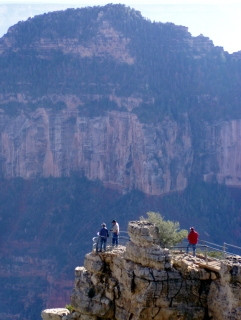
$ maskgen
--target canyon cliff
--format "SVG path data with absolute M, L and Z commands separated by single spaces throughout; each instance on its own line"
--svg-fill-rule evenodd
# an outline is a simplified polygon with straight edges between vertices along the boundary
M 33 112 L 12 118 L 7 115 L 0 115 L 1 141 L 1 159 L 2 177 L 6 179 L 20 177 L 24 179 L 42 177 L 69 177 L 72 171 L 80 175 L 84 174 L 89 179 L 94 180 L 99 179 L 108 187 L 127 192 L 133 189 L 137 189 L 151 195 L 159 195 L 174 191 L 181 191 L 186 188 L 192 172 L 195 149 L 192 142 L 193 136 L 188 116 L 184 114 L 181 124 L 168 118 L 155 124 L 142 124 L 134 113 L 110 111 L 107 116 L 103 116 L 91 118 L 79 116 L 77 110 L 64 110 L 57 113 L 48 109 L 40 108 Z M 240 163 L 241 149 L 241 120 L 230 120 L 212 124 L 205 124 L 203 129 L 197 156 L 199 164 L 199 170 L 204 181 L 211 182 L 214 178 L 220 183 L 236 187 L 241 185 L 241 167 Z
M 11 27 L 0 40 L 0 237 L 1 244 L 0 259 L 1 264 L 0 275 L 3 290 L 0 294 L 0 319 L 36 319 L 44 307 L 59 307 L 64 306 L 72 288 L 72 269 L 83 260 L 87 249 L 91 249 L 91 240 L 104 220 L 107 224 L 114 218 L 120 221 L 122 230 L 127 229 L 127 221 L 137 219 L 148 211 L 159 211 L 168 219 L 180 221 L 182 227 L 188 228 L 191 224 L 199 229 L 201 238 L 220 243 L 226 242 L 237 244 L 241 234 L 241 203 L 240 198 L 241 172 L 240 160 L 241 110 L 241 62 L 239 53 L 229 54 L 220 47 L 216 47 L 209 38 L 202 36 L 192 37 L 187 28 L 169 23 L 152 22 L 142 17 L 141 13 L 123 5 L 110 5 L 52 12 L 22 21 Z
M 196 166 L 203 181 L 216 181 L 232 186 L 240 186 L 240 110 L 239 106 L 240 96 L 241 70 L 240 61 L 219 47 L 215 47 L 210 39 L 202 36 L 192 37 L 187 28 L 169 23 L 153 23 L 143 18 L 139 12 L 121 5 L 108 5 L 104 7 L 97 7 L 55 12 L 29 19 L 14 26 L 0 40 L 0 75 L 1 79 L 0 94 L 0 125 L 1 135 L 0 144 L 1 174 L 3 178 L 15 178 L 58 177 L 69 176 L 71 172 L 82 173 L 90 179 L 100 179 L 105 185 L 125 191 L 137 189 L 151 195 L 159 195 L 186 189 L 190 176 L 197 173 Z
M 57 319 L 62 320 L 74 319 L 91 320 L 103 319 L 122 320 L 130 319 L 165 320 L 179 319 L 184 320 L 190 319 L 201 320 L 207 319 L 220 320 L 240 320 L 241 313 L 240 290 L 241 260 L 234 263 L 227 260 L 205 262 L 204 256 L 201 255 L 195 258 L 183 253 L 171 253 L 168 249 L 164 249 L 159 246 L 158 228 L 146 221 L 131 221 L 128 226 L 130 240 L 127 244 L 103 253 L 97 253 L 93 252 L 86 255 L 84 266 L 75 268 L 75 286 L 71 298 L 72 314 L 66 309 L 43 310 L 42 315 L 43 320 Z
M 190 126 L 186 116 L 181 127 L 176 121 L 167 119 L 161 123 L 144 125 L 140 122 L 135 114 L 124 112 L 111 111 L 107 116 L 90 118 L 78 116 L 77 110 L 64 110 L 58 113 L 43 108 L 27 115 L 22 114 L 15 118 L 11 118 L 0 114 L 1 138 L 1 154 L 2 174 L 5 179 L 20 177 L 24 178 L 49 177 L 69 177 L 72 172 L 83 174 L 89 179 L 94 180 L 99 179 L 107 186 L 128 192 L 132 189 L 137 189 L 152 195 L 157 195 L 183 189 L 187 186 L 187 180 L 191 169 L 193 154 Z

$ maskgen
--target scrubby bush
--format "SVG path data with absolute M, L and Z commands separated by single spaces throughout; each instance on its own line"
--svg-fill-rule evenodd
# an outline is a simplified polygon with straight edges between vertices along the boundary
M 154 212 L 147 212 L 147 218 L 143 217 L 144 216 L 140 217 L 140 220 L 146 220 L 154 224 L 158 227 L 160 236 L 160 242 L 161 246 L 165 247 L 169 247 L 175 245 L 179 243 L 184 239 L 187 238 L 188 232 L 188 231 L 184 229 L 180 230 L 180 226 L 179 222 L 175 222 L 168 220 L 165 221 L 163 216 L 161 214 Z
M 68 305 L 66 305 L 65 308 L 69 310 L 71 313 L 75 311 L 73 306 L 70 304 Z

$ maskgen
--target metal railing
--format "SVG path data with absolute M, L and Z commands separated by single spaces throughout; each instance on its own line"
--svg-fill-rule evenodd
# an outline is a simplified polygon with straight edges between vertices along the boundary
M 125 246 L 126 246 L 126 243 L 130 241 L 130 236 L 129 238 L 128 232 L 122 231 L 120 231 L 118 237 L 118 245 Z M 97 236 L 92 238 L 93 245 L 92 250 L 97 253 L 98 253 L 100 248 L 100 244 L 101 236 Z M 109 237 L 107 237 L 106 246 L 106 251 L 111 251 L 113 248 L 112 243 L 112 239 L 113 235 L 111 231 Z
M 224 256 L 226 260 L 232 261 L 232 264 L 237 263 L 241 263 L 241 247 L 236 246 L 234 245 L 228 244 L 224 242 L 223 248 Z M 239 252 L 239 254 L 236 254 L 232 252 L 228 252 L 234 249 L 237 252 Z M 230 249 L 231 247 L 231 250 Z
M 182 243 L 178 245 L 174 246 L 168 248 L 171 252 L 173 255 L 182 253 L 180 254 L 186 253 L 187 248 L 188 244 L 188 242 L 186 241 L 182 241 Z M 196 249 L 195 251 L 197 256 L 203 255 L 202 256 L 204 257 L 206 263 L 207 263 L 209 258 L 208 257 L 208 246 L 206 245 L 196 245 Z M 189 251 L 193 251 L 190 247 L 189 250 Z
M 199 255 L 203 255 L 206 262 L 207 264 L 208 260 L 228 260 L 233 263 L 231 264 L 237 263 L 241 263 L 241 247 L 235 246 L 230 244 L 224 243 L 223 246 L 217 244 L 202 240 L 199 240 L 199 243 L 203 243 L 201 244 L 196 246 L 196 254 Z M 186 240 L 179 245 L 175 246 L 169 248 L 173 254 L 178 253 L 185 253 L 188 243 Z M 230 251 L 232 251 L 232 248 L 238 249 L 240 251 L 240 255 Z M 178 252 L 177 249 L 181 249 Z M 230 249 L 231 246 L 231 250 Z
M 241 264 L 241 248 L 237 246 L 225 243 L 225 241 L 223 245 L 218 245 L 214 243 L 202 240 L 198 240 L 200 244 L 197 244 L 196 249 L 196 254 L 200 256 L 201 255 L 205 258 L 206 263 L 210 260 L 229 260 L 232 264 L 237 263 Z M 167 248 L 174 254 L 181 253 L 185 253 L 188 245 L 188 241 L 183 241 L 178 245 Z M 120 231 L 118 238 L 118 245 L 126 246 L 126 243 L 130 241 L 130 238 L 127 231 Z M 93 251 L 98 253 L 100 248 L 100 242 L 101 236 L 97 236 L 92 238 L 93 246 Z M 110 251 L 113 249 L 112 242 L 112 234 L 110 231 L 110 235 L 107 239 L 106 246 L 106 251 Z M 239 254 L 231 252 L 233 247 L 236 251 L 240 252 Z

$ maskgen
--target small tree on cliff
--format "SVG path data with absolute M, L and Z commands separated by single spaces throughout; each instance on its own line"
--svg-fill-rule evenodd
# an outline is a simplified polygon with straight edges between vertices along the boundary
M 147 212 L 147 218 L 141 217 L 140 216 L 140 220 L 146 220 L 156 225 L 159 229 L 161 246 L 166 247 L 172 246 L 177 244 L 181 242 L 183 239 L 187 238 L 188 232 L 188 231 L 184 229 L 180 230 L 180 226 L 179 222 L 175 222 L 168 220 L 165 221 L 163 216 L 161 214 L 154 212 Z

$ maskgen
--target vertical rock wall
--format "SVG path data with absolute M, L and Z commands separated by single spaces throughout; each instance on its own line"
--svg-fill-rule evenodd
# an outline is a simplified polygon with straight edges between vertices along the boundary
M 166 118 L 161 123 L 153 124 L 141 124 L 135 114 L 112 111 L 106 116 L 92 118 L 80 117 L 76 109 L 69 109 L 56 112 L 43 108 L 28 114 L 23 113 L 15 118 L 0 114 L 0 174 L 5 178 L 21 177 L 25 178 L 69 176 L 73 171 L 90 179 L 100 179 L 107 186 L 127 192 L 134 188 L 151 195 L 158 195 L 174 191 L 184 190 L 188 183 L 188 178 L 191 174 L 194 152 L 191 129 L 188 117 L 184 114 L 182 121 L 176 122 Z M 199 158 L 199 169 L 205 181 L 216 180 L 220 183 L 232 186 L 241 186 L 241 120 L 232 120 L 204 126 L 199 141 L 195 141 L 197 154 Z
M 11 118 L 5 115 L 0 115 L 0 130 L 1 134 L 0 143 L 1 175 L 6 178 L 22 177 L 24 178 L 69 176 L 73 171 L 86 176 L 90 179 L 101 179 L 107 186 L 126 191 L 135 188 L 148 194 L 157 195 L 177 190 L 183 190 L 187 185 L 187 179 L 190 172 L 193 156 L 190 131 L 188 119 L 184 116 L 183 124 L 179 125 L 174 121 L 166 120 L 156 125 L 144 125 L 139 122 L 136 115 L 129 113 L 111 112 L 105 117 L 85 118 L 79 117 L 76 109 L 70 109 L 55 113 L 45 109 L 39 109 L 35 112 L 27 115 L 23 114 L 15 118 Z
M 231 186 L 241 186 L 241 119 L 236 120 L 224 121 L 210 125 L 206 125 L 203 129 L 202 137 L 200 147 L 200 167 L 205 181 L 209 182 L 213 179 L 221 183 Z

